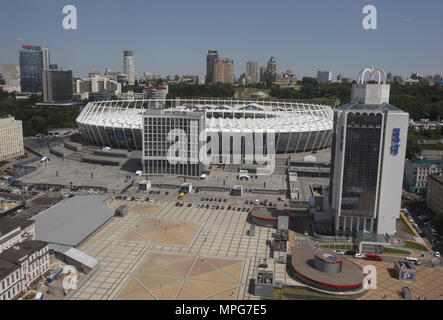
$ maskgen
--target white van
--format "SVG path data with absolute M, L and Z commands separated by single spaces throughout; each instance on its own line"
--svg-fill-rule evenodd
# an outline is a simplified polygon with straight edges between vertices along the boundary
M 405 260 L 408 261 L 416 263 L 418 262 L 418 259 L 413 257 L 405 257 Z

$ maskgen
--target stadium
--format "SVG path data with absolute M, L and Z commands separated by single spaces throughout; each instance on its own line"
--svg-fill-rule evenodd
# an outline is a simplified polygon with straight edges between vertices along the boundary
M 234 134 L 266 132 L 268 130 L 275 130 L 275 143 L 276 153 L 283 154 L 302 152 L 310 152 L 330 147 L 332 138 L 333 116 L 333 109 L 326 105 L 309 104 L 281 101 L 251 101 L 204 99 L 178 99 L 154 100 L 132 100 L 98 101 L 91 102 L 86 105 L 76 120 L 85 140 L 92 144 L 120 149 L 137 150 L 143 150 L 143 114 L 149 113 L 149 110 L 161 110 L 165 113 L 175 113 L 180 112 L 185 118 L 187 113 L 204 112 L 205 118 L 204 124 L 206 131 L 210 134 L 219 133 L 221 137 L 223 133 Z

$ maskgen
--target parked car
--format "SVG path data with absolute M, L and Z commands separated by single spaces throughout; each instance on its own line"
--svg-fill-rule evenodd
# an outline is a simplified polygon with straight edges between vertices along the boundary
M 334 251 L 336 254 L 340 255 L 344 255 L 344 251 L 340 250 L 342 249 L 338 249 Z
M 377 254 L 366 254 L 365 258 L 366 260 L 375 261 L 383 261 L 382 257 L 381 257 Z
M 435 257 L 436 257 L 440 258 L 441 256 L 439 252 L 437 251 L 434 253 Z
M 361 259 L 365 257 L 365 255 L 364 254 L 356 253 L 354 256 L 354 258 Z

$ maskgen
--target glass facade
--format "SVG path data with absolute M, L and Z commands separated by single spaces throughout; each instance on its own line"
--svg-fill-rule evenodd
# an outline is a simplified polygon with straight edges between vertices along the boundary
M 21 92 L 42 92 L 42 81 L 43 59 L 42 52 L 37 50 L 20 50 L 20 66 L 21 88 Z
M 382 129 L 383 115 L 371 113 L 357 113 L 348 112 L 347 116 L 344 153 L 345 153 L 343 171 L 343 184 L 341 198 L 341 216 L 349 216 L 365 218 L 375 218 L 375 213 L 376 195 L 377 191 L 380 148 Z M 358 230 L 363 230 L 364 226 L 364 221 L 362 218 L 359 222 Z

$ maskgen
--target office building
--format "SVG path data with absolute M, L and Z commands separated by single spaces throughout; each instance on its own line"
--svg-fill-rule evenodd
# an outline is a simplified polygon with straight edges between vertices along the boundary
M 0 161 L 9 159 L 17 157 L 24 155 L 23 134 L 22 125 L 22 121 L 14 119 L 16 118 L 10 116 L 6 117 L 0 117 L 0 137 L 2 137 L 0 140 Z
M 212 83 L 233 84 L 234 82 L 234 62 L 232 59 L 226 58 L 216 58 L 213 62 L 213 71 L 212 75 L 213 79 Z
M 20 84 L 20 72 L 18 66 L 14 64 L 3 64 L 2 67 L 2 76 L 5 81 L 6 86 L 19 86 Z
M 88 78 L 77 79 L 75 82 L 75 93 L 81 93 L 100 92 L 104 91 L 111 92 L 117 94 L 121 92 L 121 84 L 115 81 L 110 79 L 107 77 L 103 77 L 99 75 L 93 75 L 92 77 Z
M 432 175 L 428 176 L 428 183 L 426 195 L 426 203 L 429 209 L 435 213 L 443 216 L 443 176 L 441 173 L 438 175 Z
M 427 190 L 428 182 L 428 177 L 432 175 L 441 175 L 443 172 L 443 160 L 427 160 L 415 159 L 413 160 L 407 160 L 405 164 L 405 183 L 407 187 L 409 192 L 413 192 L 419 194 L 425 194 Z
M 277 80 L 277 65 L 276 60 L 272 55 L 271 58 L 268 60 L 266 68 L 263 72 L 262 75 L 261 80 L 265 82 L 269 85 Z
M 332 81 L 332 72 L 330 71 L 318 71 L 317 76 L 317 80 L 318 82 L 326 84 Z
M 214 60 L 219 58 L 219 55 L 217 50 L 208 50 L 206 61 L 207 62 L 206 75 L 206 82 L 209 83 L 213 83 L 213 76 Z
M 42 71 L 48 69 L 49 69 L 49 52 L 47 48 L 42 48 L 38 46 L 22 46 L 22 50 L 20 50 L 20 77 L 21 91 L 24 92 L 35 93 L 42 92 Z
M 199 160 L 199 152 L 203 145 L 203 141 L 199 141 L 199 135 L 205 128 L 205 112 L 189 112 L 156 110 L 148 110 L 144 112 L 143 121 L 143 150 L 142 154 L 143 170 L 145 174 L 166 174 L 192 176 L 201 176 L 202 166 Z M 180 137 L 179 143 L 172 141 L 167 137 L 173 130 L 181 130 L 178 134 Z
M 257 61 L 251 61 L 246 63 L 246 77 L 250 77 L 250 83 L 254 84 L 260 82 L 260 63 Z
M 128 84 L 133 85 L 135 81 L 135 69 L 134 62 L 133 51 L 124 51 L 123 68 L 123 73 L 127 75 L 128 77 Z
M 73 79 L 71 70 L 67 71 L 57 70 L 44 70 L 42 74 L 43 94 L 43 102 L 60 102 L 69 101 L 73 99 Z
M 384 71 L 377 69 L 368 69 L 361 70 L 356 84 L 352 87 L 352 101 L 335 110 L 332 146 L 331 166 L 332 170 L 329 191 L 329 204 L 331 212 L 335 218 L 335 234 L 339 236 L 354 236 L 359 233 L 378 235 L 393 235 L 400 208 L 408 127 L 408 114 L 389 104 L 389 96 L 385 96 L 386 91 L 389 92 L 389 85 L 385 85 L 386 77 Z M 379 84 L 365 84 L 365 75 L 369 72 L 371 78 L 376 72 L 380 75 Z

